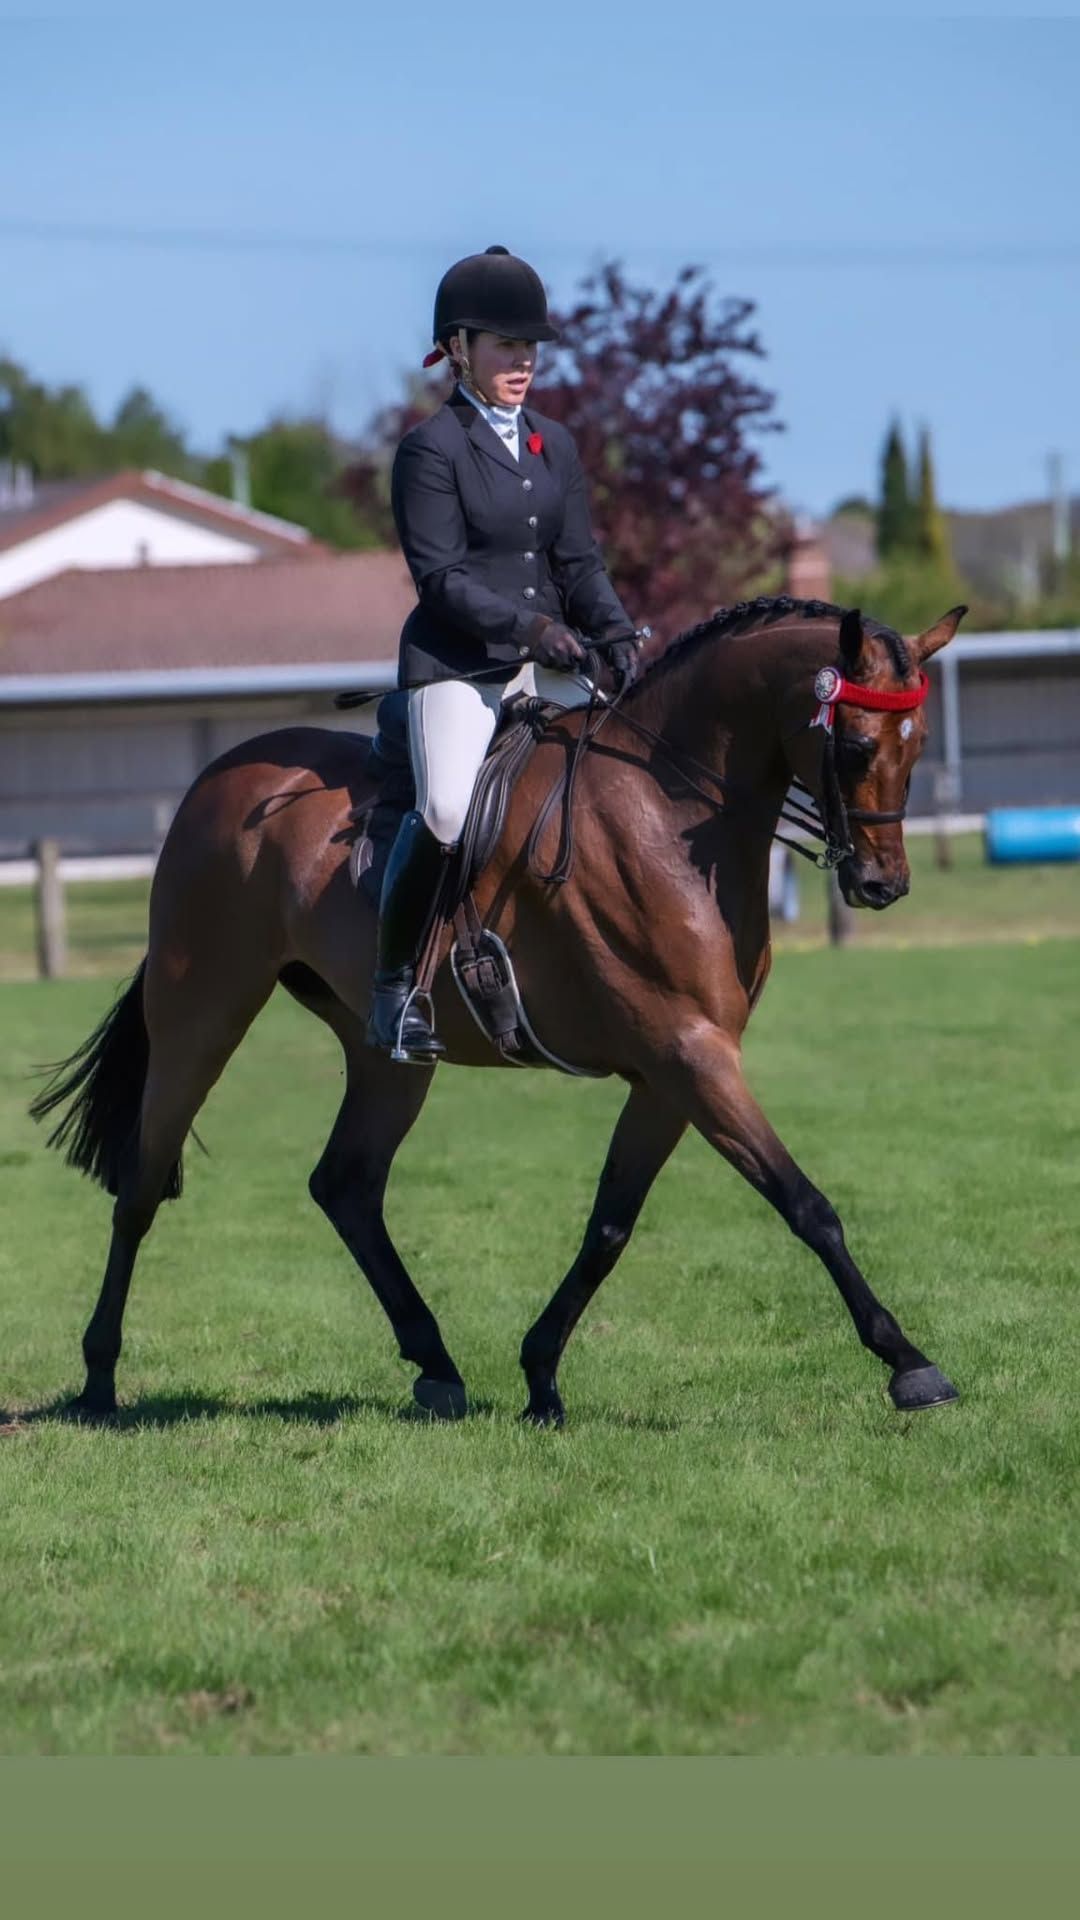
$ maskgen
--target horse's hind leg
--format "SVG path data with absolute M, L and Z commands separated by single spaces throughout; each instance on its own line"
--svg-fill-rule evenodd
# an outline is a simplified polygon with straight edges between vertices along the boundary
M 686 1120 L 645 1087 L 633 1087 L 615 1128 L 583 1243 L 573 1266 L 523 1341 L 521 1359 L 529 1390 L 529 1401 L 522 1418 L 536 1425 L 563 1425 L 564 1411 L 556 1381 L 557 1369 L 564 1349 L 581 1314 L 622 1253 L 649 1190 L 685 1130 Z
M 661 1069 L 669 1098 L 681 1093 L 689 1119 L 705 1137 L 779 1212 L 793 1232 L 819 1256 L 835 1283 L 849 1311 L 862 1344 L 892 1369 L 890 1392 L 897 1409 L 908 1411 L 940 1404 L 958 1397 L 950 1381 L 909 1341 L 892 1313 L 878 1300 L 847 1249 L 843 1229 L 835 1210 L 794 1162 L 764 1116 L 745 1083 L 738 1046 L 723 1035 L 704 1036 L 697 1030 L 682 1062 Z
M 153 980 L 151 964 L 148 1068 L 137 1123 L 125 1143 L 121 1155 L 109 1253 L 99 1298 L 82 1343 L 87 1379 L 82 1393 L 72 1404 L 72 1412 L 97 1419 L 108 1418 L 116 1409 L 115 1370 L 121 1349 L 123 1317 L 135 1264 L 142 1241 L 149 1231 L 194 1120 L 207 1095 L 273 987 L 272 973 L 246 993 L 241 1003 L 230 1006 L 194 990 L 191 983 L 169 990 Z
M 410 1278 L 389 1235 L 384 1218 L 384 1196 L 393 1158 L 419 1113 L 432 1083 L 429 1069 L 401 1067 L 364 1045 L 361 1026 L 340 1009 L 336 1018 L 324 1014 L 340 1037 L 346 1054 L 346 1092 L 325 1150 L 311 1177 L 309 1189 L 366 1276 L 391 1323 L 402 1358 L 421 1368 L 413 1390 L 418 1405 L 434 1418 L 455 1419 L 467 1412 L 465 1385 L 444 1344 L 435 1317 Z

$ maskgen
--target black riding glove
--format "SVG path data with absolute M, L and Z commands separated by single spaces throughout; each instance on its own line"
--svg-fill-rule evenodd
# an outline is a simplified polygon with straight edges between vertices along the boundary
M 641 669 L 640 649 L 642 644 L 634 637 L 616 641 L 605 648 L 605 656 L 618 676 L 620 689 L 624 691 L 633 685 L 639 677 Z
M 530 637 L 530 652 L 533 659 L 542 666 L 557 670 L 566 670 L 578 667 L 584 662 L 585 652 L 581 641 L 572 629 L 555 621 L 543 618 L 543 624 L 538 620 L 536 624 L 537 631 Z

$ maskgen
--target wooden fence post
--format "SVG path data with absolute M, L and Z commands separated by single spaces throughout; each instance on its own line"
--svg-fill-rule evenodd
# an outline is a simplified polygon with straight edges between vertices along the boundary
M 35 903 L 38 972 L 40 978 L 53 979 L 64 977 L 67 962 L 64 891 L 60 873 L 60 846 L 56 839 L 44 838 L 35 843 L 33 851 L 37 869 Z
M 828 929 L 830 945 L 841 946 L 848 944 L 854 936 L 855 928 L 854 910 L 849 907 L 843 897 L 835 870 L 829 870 L 827 877 L 828 901 Z
M 955 809 L 958 802 L 958 785 L 954 771 L 950 767 L 942 766 L 935 771 L 933 782 L 933 802 L 936 820 L 935 831 L 935 860 L 938 869 L 949 870 L 952 866 L 952 849 L 949 835 L 948 814 Z

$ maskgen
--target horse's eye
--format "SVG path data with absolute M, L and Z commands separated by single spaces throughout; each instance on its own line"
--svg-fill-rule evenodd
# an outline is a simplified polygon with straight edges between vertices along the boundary
M 838 737 L 836 743 L 836 756 L 838 769 L 856 776 L 866 771 L 876 751 L 876 743 L 868 739 L 850 735 Z

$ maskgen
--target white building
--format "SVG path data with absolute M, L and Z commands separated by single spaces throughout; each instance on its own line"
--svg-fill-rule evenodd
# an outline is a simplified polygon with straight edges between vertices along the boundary
M 298 723 L 370 731 L 374 707 L 336 713 L 334 691 L 357 686 L 383 690 L 395 684 L 399 633 L 416 595 L 399 552 L 305 552 L 304 556 L 267 560 L 258 566 L 198 565 L 74 568 L 0 600 L 0 861 L 22 857 L 36 838 L 55 836 L 67 854 L 145 852 L 155 847 L 185 790 L 206 762 L 244 738 Z
M 15 473 L 0 489 L 0 601 L 72 568 L 96 571 L 154 566 L 234 564 L 323 554 L 328 550 L 304 528 L 153 471 L 131 470 L 106 477 L 32 485 L 24 473 Z

